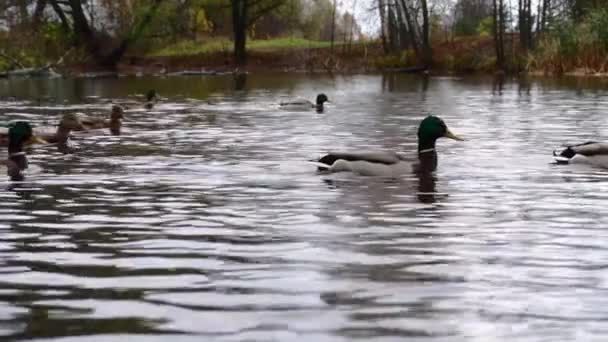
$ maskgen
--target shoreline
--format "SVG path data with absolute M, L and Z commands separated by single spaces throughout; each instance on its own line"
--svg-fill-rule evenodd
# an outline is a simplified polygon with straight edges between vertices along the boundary
M 588 79 L 608 79 L 608 72 L 596 72 L 580 68 L 575 70 L 557 74 L 541 70 L 525 71 L 511 73 L 494 70 L 490 71 L 486 70 L 466 71 L 461 72 L 439 68 L 428 69 L 422 66 L 379 67 L 371 64 L 369 58 L 362 62 L 360 58 L 355 57 L 343 63 L 338 62 L 336 68 L 326 67 L 313 67 L 309 65 L 298 63 L 287 64 L 282 59 L 277 59 L 272 63 L 264 63 L 265 60 L 255 56 L 247 66 L 241 68 L 232 66 L 228 63 L 218 63 L 217 59 L 212 63 L 208 63 L 208 58 L 199 59 L 191 56 L 176 56 L 172 57 L 129 57 L 127 63 L 121 63 L 114 69 L 105 69 L 86 64 L 68 65 L 56 68 L 24 68 L 0 74 L 0 79 L 20 79 L 29 78 L 33 79 L 70 78 L 112 78 L 135 77 L 212 76 L 221 76 L 266 73 L 323 75 L 393 74 L 405 74 L 426 76 L 477 77 L 498 77 L 515 78 L 528 77 L 557 80 L 565 78 Z

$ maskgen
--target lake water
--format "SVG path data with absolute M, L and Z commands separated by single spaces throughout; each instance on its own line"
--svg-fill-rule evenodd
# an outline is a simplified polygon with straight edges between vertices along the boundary
M 590 167 L 553 165 L 550 152 L 564 144 L 608 137 L 608 84 L 604 81 L 495 80 L 491 78 L 422 77 L 401 75 L 317 76 L 256 74 L 234 80 L 232 76 L 50 80 L 0 80 L 0 112 L 3 119 L 25 118 L 37 124 L 56 123 L 59 113 L 70 111 L 106 112 L 109 101 L 155 88 L 168 99 L 150 111 L 129 110 L 121 137 L 101 133 L 74 134 L 74 154 L 61 154 L 52 146 L 37 147 L 29 156 L 31 166 L 25 184 L 13 185 L 0 176 L 0 341 L 371 341 L 603 341 L 608 340 L 608 172 Z M 428 113 L 435 113 L 467 141 L 438 140 L 439 166 L 434 178 L 375 179 L 346 174 L 320 175 L 309 161 L 328 150 L 415 150 L 417 123 Z M 332 101 L 325 113 L 280 111 L 276 104 L 290 96 L 314 97 L 324 91 Z

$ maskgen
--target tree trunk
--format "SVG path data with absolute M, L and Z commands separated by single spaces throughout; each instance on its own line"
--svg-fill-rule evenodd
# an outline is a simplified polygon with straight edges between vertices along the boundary
M 526 1 L 524 0 L 518 0 L 518 24 L 519 34 L 520 46 L 523 51 L 525 49 L 527 45 L 525 41 L 526 37 L 525 31 L 524 16 L 524 9 L 523 11 L 524 6 L 523 1 Z
M 77 45 L 84 46 L 87 50 L 96 60 L 100 61 L 101 53 L 101 49 L 98 41 L 89 25 L 88 20 L 85 14 L 80 0 L 69 0 L 70 9 L 73 22 L 73 28 Z
M 40 23 L 42 20 L 43 15 L 47 5 L 47 0 L 37 0 L 32 19 L 32 25 L 35 30 L 38 30 L 40 26 Z
M 498 9 L 498 24 L 499 36 L 498 34 L 499 42 L 500 58 L 501 62 L 500 64 L 502 69 L 504 70 L 505 63 L 504 44 L 504 27 L 505 29 L 504 20 L 504 9 L 503 0 L 499 0 L 498 3 L 499 4 Z
M 524 0 L 527 1 L 526 18 L 526 32 L 527 38 L 526 36 L 527 49 L 529 50 L 533 48 L 533 39 L 532 32 L 533 24 L 532 7 L 532 1 L 530 0 Z
M 67 35 L 70 31 L 70 25 L 66 15 L 62 9 L 57 2 L 57 0 L 50 0 L 50 3 L 53 9 L 57 15 L 60 19 L 63 32 Z
M 334 48 L 335 36 L 336 16 L 337 4 L 336 0 L 333 1 L 332 10 L 331 24 L 330 41 L 330 51 L 333 57 Z
M 493 0 L 493 27 L 494 39 L 496 54 L 496 65 L 497 69 L 502 70 L 504 69 L 504 48 L 502 36 L 502 13 L 502 0 Z
M 234 39 L 234 61 L 236 66 L 244 66 L 247 62 L 247 53 L 246 49 L 247 31 L 254 23 L 268 13 L 278 8 L 285 3 L 285 0 L 276 0 L 260 5 L 259 1 L 241 0 L 231 0 L 233 33 Z
M 432 64 L 432 53 L 430 43 L 430 34 L 429 29 L 430 25 L 429 20 L 429 14 L 427 4 L 427 0 L 421 0 L 422 15 L 423 21 L 422 30 L 423 28 L 422 39 L 423 55 L 423 59 L 425 66 L 430 67 Z
M 388 12 L 388 25 L 387 29 L 388 35 L 388 42 L 391 53 L 392 52 L 396 51 L 398 48 L 398 44 L 397 40 L 398 35 L 397 24 L 394 12 L 389 5 Z
M 383 0 L 378 0 L 378 5 L 380 20 L 381 25 L 380 30 L 381 41 L 384 53 L 388 53 L 388 49 L 386 33 L 385 5 Z
M 543 0 L 542 2 L 543 6 L 542 13 L 541 28 L 541 32 L 545 30 L 547 23 L 547 15 L 549 12 L 551 4 L 551 1 L 549 0 Z
M 355 19 L 354 14 L 357 7 L 357 0 L 354 0 L 353 3 L 350 20 L 349 38 L 348 45 L 348 49 L 349 53 L 351 51 L 354 33 L 354 29 Z
M 18 20 L 19 25 L 26 26 L 29 22 L 29 18 L 28 11 L 27 9 L 28 5 L 26 0 L 20 0 L 16 2 L 18 7 L 19 13 L 19 22 Z
M 408 31 L 410 38 L 410 42 L 417 56 L 420 54 L 419 43 L 418 43 L 416 26 L 413 20 L 408 7 L 407 6 L 406 0 L 400 0 L 403 12 L 408 29 Z
M 398 25 L 398 34 L 399 48 L 404 50 L 408 48 L 408 36 L 407 27 L 404 19 L 398 2 L 396 0 L 395 5 L 396 18 Z
M 233 31 L 234 39 L 234 61 L 236 66 L 242 66 L 246 64 L 247 60 L 246 48 L 247 22 L 248 21 L 247 14 L 247 0 L 232 0 Z
M 159 6 L 165 0 L 154 0 L 153 4 L 144 17 L 121 42 L 117 47 L 108 53 L 104 53 L 100 40 L 91 27 L 87 17 L 82 6 L 83 1 L 77 0 L 67 0 L 61 2 L 57 0 L 48 0 L 62 23 L 62 27 L 65 32 L 70 32 L 70 23 L 67 17 L 66 12 L 72 17 L 72 31 L 74 35 L 74 45 L 84 47 L 86 50 L 100 66 L 114 68 L 124 55 L 131 44 L 140 37 L 144 29 L 150 22 L 154 16 Z M 68 10 L 64 11 L 61 5 L 68 5 Z
M 151 8 L 145 14 L 143 18 L 129 34 L 126 38 L 123 39 L 119 46 L 106 56 L 102 56 L 100 61 L 103 66 L 114 68 L 122 58 L 127 51 L 127 50 L 135 41 L 139 39 L 145 28 L 151 21 L 155 15 L 159 7 L 163 0 L 155 0 Z

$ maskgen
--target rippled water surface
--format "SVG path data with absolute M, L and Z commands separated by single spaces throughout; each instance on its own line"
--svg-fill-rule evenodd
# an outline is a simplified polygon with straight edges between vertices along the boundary
M 597 168 L 552 165 L 551 151 L 564 143 L 608 137 L 606 83 L 529 81 L 368 75 L 331 78 L 281 74 L 234 77 L 132 78 L 88 80 L 0 80 L 0 112 L 4 120 L 23 118 L 40 125 L 56 123 L 60 113 L 71 111 L 106 112 L 110 101 L 121 101 L 154 87 L 167 99 L 150 111 L 131 106 L 120 137 L 102 132 L 73 135 L 74 154 L 61 154 L 52 146 L 37 147 L 30 155 L 30 168 L 25 184 L 10 184 L 3 175 L 0 184 L 0 341 L 83 341 L 607 341 L 608 332 L 608 172 Z M 418 121 L 430 112 L 436 113 L 468 141 L 438 141 L 440 164 L 434 178 L 373 179 L 345 174 L 319 175 L 309 160 L 328 150 L 365 149 L 414 151 Z M 324 91 L 332 101 L 325 113 L 280 111 L 276 104 L 290 96 L 313 97 Z

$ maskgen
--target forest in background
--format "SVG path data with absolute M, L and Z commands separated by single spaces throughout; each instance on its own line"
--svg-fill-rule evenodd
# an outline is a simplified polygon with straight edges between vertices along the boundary
M 460 0 L 352 0 L 347 3 L 334 0 L 4 0 L 0 5 L 0 70 L 12 70 L 30 67 L 43 68 L 77 65 L 92 68 L 114 69 L 121 65 L 155 64 L 162 65 L 245 67 L 266 64 L 273 68 L 335 71 L 380 69 L 407 70 L 428 69 L 461 72 L 486 71 L 516 72 L 529 71 L 556 74 L 575 72 L 588 74 L 608 72 L 608 3 L 600 0 Z M 364 35 L 362 27 L 353 14 L 357 8 L 364 13 L 366 26 L 375 28 L 372 34 Z

